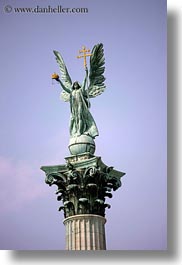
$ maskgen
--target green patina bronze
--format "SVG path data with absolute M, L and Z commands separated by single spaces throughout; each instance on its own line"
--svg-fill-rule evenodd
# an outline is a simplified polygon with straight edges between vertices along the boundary
M 68 72 L 67 68 L 61 55 L 58 51 L 54 51 L 55 56 L 60 68 L 61 78 L 55 78 L 60 84 L 63 89 L 61 93 L 61 98 L 65 101 L 70 103 L 70 109 L 71 113 L 70 122 L 70 137 L 73 138 L 82 135 L 88 135 L 94 139 L 99 133 L 95 122 L 90 112 L 90 99 L 99 95 L 106 89 L 104 84 L 105 78 L 103 75 L 105 68 L 104 66 L 105 62 L 104 55 L 103 44 L 96 44 L 92 50 L 90 58 L 90 68 L 89 72 L 85 60 L 85 77 L 81 85 L 78 81 L 72 82 L 71 78 Z

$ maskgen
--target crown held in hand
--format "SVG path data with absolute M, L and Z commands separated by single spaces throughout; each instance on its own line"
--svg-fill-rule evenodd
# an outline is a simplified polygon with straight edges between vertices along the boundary
M 59 75 L 55 73 L 53 73 L 51 77 L 53 78 L 51 79 L 55 79 L 57 82 L 59 79 Z

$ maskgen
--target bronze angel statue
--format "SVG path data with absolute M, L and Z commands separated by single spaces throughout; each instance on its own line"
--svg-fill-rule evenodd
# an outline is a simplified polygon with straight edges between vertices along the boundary
M 104 85 L 105 78 L 103 74 L 105 69 L 104 64 L 105 64 L 103 44 L 101 43 L 94 46 L 91 52 L 90 61 L 90 67 L 89 72 L 86 63 L 85 66 L 85 77 L 81 85 L 78 81 L 72 82 L 71 78 L 68 72 L 67 68 L 61 55 L 58 51 L 53 51 L 56 57 L 57 62 L 59 66 L 61 74 L 61 79 L 56 73 L 52 78 L 56 79 L 60 84 L 62 88 L 61 97 L 65 102 L 70 102 L 71 117 L 70 118 L 70 137 L 78 137 L 81 135 L 88 135 L 93 139 L 99 135 L 97 127 L 95 122 L 90 111 L 90 99 L 99 95 L 105 90 L 105 83 Z

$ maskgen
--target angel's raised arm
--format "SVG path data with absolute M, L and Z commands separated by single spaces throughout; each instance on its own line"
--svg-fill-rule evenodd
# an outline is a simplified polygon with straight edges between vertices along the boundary
M 60 79 L 56 80 L 58 81 L 63 89 L 64 90 L 68 93 L 70 94 L 71 90 L 71 88 L 67 88 Z
M 86 91 L 84 90 L 86 90 L 86 86 L 88 77 L 88 69 L 86 65 L 85 70 L 86 72 L 85 77 L 82 84 L 82 90 Z

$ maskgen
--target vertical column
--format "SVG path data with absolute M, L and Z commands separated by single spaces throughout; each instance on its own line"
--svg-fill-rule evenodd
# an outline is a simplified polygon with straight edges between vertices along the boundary
M 86 214 L 82 214 L 80 215 L 76 215 L 66 218 L 63 222 L 65 226 L 66 230 L 66 250 L 106 250 L 105 230 L 105 226 L 106 220 L 104 217 L 98 215 Z

